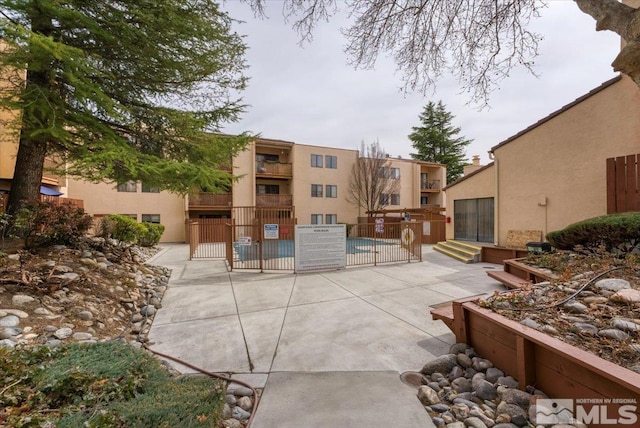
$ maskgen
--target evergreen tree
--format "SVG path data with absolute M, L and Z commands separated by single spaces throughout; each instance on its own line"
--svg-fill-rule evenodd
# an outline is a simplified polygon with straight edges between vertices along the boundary
M 243 75 L 245 46 L 240 36 L 231 31 L 232 20 L 212 0 L 65 0 L 0 0 L 0 37 L 3 42 L 0 58 L 0 109 L 14 113 L 15 123 L 2 123 L 19 134 L 19 145 L 8 210 L 13 213 L 26 201 L 37 200 L 45 156 L 61 160 L 59 172 L 96 182 L 105 181 L 119 183 L 133 180 L 178 193 L 184 193 L 199 186 L 214 189 L 226 188 L 234 178 L 222 168 L 249 141 L 247 136 L 228 137 L 217 134 L 223 123 L 236 120 L 243 107 L 235 97 L 247 82 Z
M 436 104 L 430 101 L 419 116 L 421 126 L 412 128 L 412 132 L 408 137 L 412 142 L 412 146 L 418 152 L 410 154 L 413 159 L 444 164 L 447 168 L 447 183 L 451 183 L 458 179 L 463 173 L 463 168 L 466 163 L 464 150 L 472 141 L 458 136 L 461 129 L 450 124 L 455 117 L 445 108 L 441 100 Z

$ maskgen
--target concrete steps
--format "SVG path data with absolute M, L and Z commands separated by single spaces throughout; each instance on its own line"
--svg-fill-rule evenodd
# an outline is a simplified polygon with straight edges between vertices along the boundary
M 436 243 L 433 248 L 434 250 L 458 260 L 464 263 L 476 263 L 480 262 L 480 256 L 482 247 L 480 246 L 464 242 L 452 240 L 446 240 L 448 241 Z

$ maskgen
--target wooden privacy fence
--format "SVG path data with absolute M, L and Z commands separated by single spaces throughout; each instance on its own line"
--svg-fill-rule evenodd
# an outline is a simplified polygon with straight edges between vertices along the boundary
M 606 163 L 607 193 L 607 214 L 631 211 L 640 211 L 640 154 L 631 155 L 612 158 L 607 158 Z

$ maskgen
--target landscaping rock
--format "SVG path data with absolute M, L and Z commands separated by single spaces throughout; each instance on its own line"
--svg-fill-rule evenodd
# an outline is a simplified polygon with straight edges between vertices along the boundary
M 426 375 L 431 374 L 435 372 L 444 373 L 449 373 L 453 367 L 457 366 L 457 358 L 456 354 L 445 354 L 430 361 L 425 364 L 420 372 Z

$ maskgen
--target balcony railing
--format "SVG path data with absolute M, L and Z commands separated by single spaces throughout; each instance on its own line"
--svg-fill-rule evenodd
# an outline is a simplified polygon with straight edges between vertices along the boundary
M 256 206 L 265 207 L 279 207 L 292 206 L 292 195 L 280 194 L 256 194 Z
M 421 191 L 437 191 L 441 189 L 441 187 L 440 180 L 429 180 L 421 182 L 421 183 L 420 187 Z
M 199 193 L 189 194 L 189 208 L 206 207 L 231 207 L 232 203 L 232 194 L 228 193 L 218 194 L 206 192 L 201 192 Z
M 292 177 L 292 164 L 288 163 L 257 162 L 256 167 L 256 176 L 271 176 L 288 177 Z

